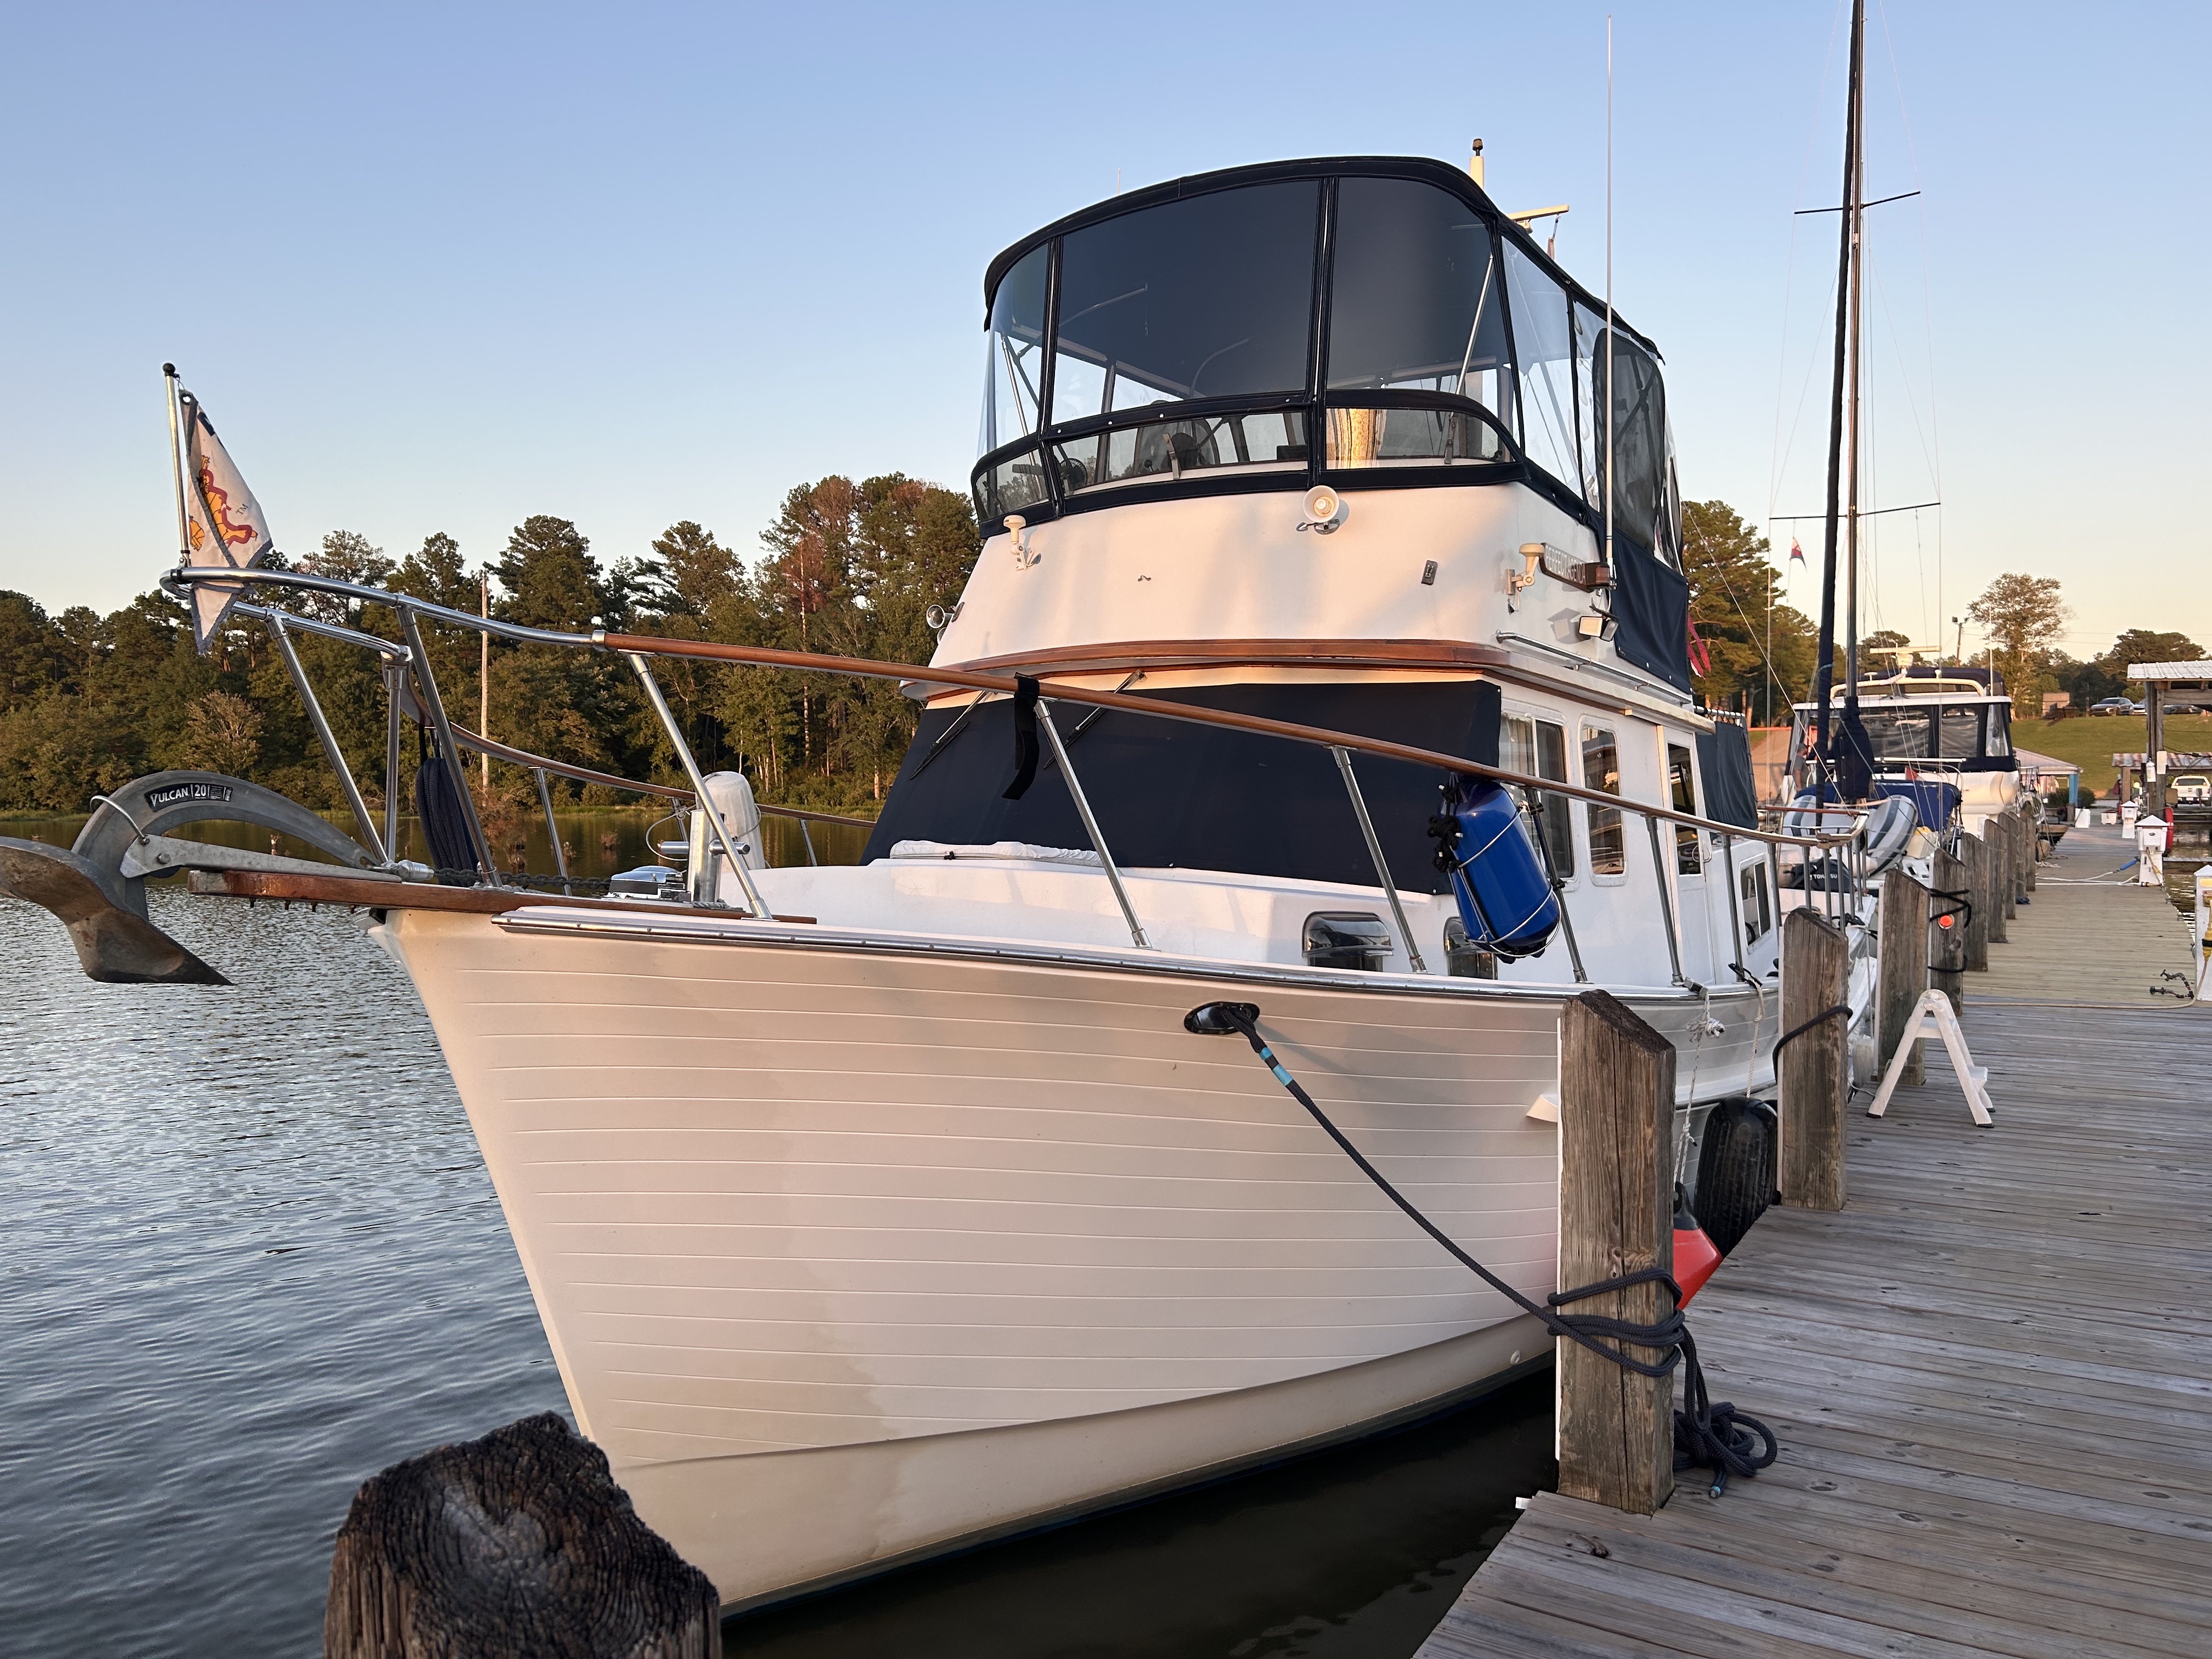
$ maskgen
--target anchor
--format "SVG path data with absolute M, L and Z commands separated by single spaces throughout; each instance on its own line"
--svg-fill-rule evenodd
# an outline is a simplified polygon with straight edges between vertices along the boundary
M 228 985 L 232 981 L 149 921 L 144 882 L 191 869 L 330 872 L 330 865 L 174 838 L 160 832 L 178 825 L 214 820 L 250 823 L 295 837 L 330 855 L 356 878 L 398 881 L 400 872 L 379 867 L 374 855 L 318 816 L 261 785 L 211 772 L 173 769 L 138 778 L 108 796 L 94 797 L 97 810 L 69 849 L 0 836 L 0 893 L 46 908 L 64 924 L 86 975 L 100 982 Z

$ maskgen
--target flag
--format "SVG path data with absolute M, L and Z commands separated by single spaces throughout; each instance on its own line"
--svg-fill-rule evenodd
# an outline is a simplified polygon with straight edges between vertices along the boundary
M 179 388 L 178 394 L 185 434 L 185 497 L 186 546 L 180 563 L 186 568 L 246 568 L 259 563 L 273 547 L 261 507 L 242 479 L 194 395 Z M 194 586 L 192 598 L 196 644 L 205 654 L 230 605 L 244 588 L 240 583 L 205 583 Z
M 1803 564 L 1805 561 L 1805 555 L 1796 538 L 1793 537 L 1792 545 L 1789 555 L 1790 562 L 1797 564 Z
M 1709 647 L 1700 636 L 1693 619 L 1687 622 L 1687 653 L 1691 667 L 1700 677 L 1711 674 L 1711 665 Z

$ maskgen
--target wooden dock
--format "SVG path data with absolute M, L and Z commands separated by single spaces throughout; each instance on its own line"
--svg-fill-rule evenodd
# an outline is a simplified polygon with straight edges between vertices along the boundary
M 2160 972 L 2186 969 L 2193 954 L 2185 924 L 2160 890 L 2092 883 L 2130 857 L 2115 831 L 2073 831 L 1984 972 L 1967 975 L 1966 1030 L 1997 1107 L 1995 1127 L 1976 1130 L 1946 1060 L 1931 1052 L 1923 1087 L 1900 1089 L 1885 1120 L 1850 1119 L 1847 1207 L 1837 1213 L 1771 1209 L 1693 1304 L 1689 1315 L 1713 1392 L 1771 1425 L 1784 1448 L 1778 1464 L 1715 1500 L 1688 1483 L 1651 1517 L 1540 1493 L 1420 1650 L 1418 1659 L 1653 1656 L 2206 1656 L 2212 1644 L 2212 1008 L 2148 994 Z

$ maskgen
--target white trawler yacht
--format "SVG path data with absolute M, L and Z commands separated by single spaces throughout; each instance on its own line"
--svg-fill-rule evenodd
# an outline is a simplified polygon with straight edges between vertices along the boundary
M 1455 169 L 1423 160 L 1291 161 L 1191 178 L 1103 203 L 1024 238 L 988 268 L 979 560 L 927 669 L 634 636 L 547 635 L 322 579 L 190 557 L 177 585 L 246 593 L 231 614 L 353 638 L 383 654 L 393 700 L 387 775 L 397 799 L 402 720 L 423 720 L 438 752 L 416 785 L 446 880 L 391 857 L 394 833 L 356 801 L 356 842 L 241 781 L 171 774 L 120 790 L 70 856 L 7 848 L 0 874 L 66 918 L 96 977 L 212 977 L 143 921 L 143 878 L 190 866 L 201 890 L 357 902 L 420 990 L 484 1153 L 576 1415 L 649 1522 L 738 1605 L 821 1585 L 1407 1419 L 1549 1359 L 1545 1329 L 1444 1256 L 1319 1132 L 1245 1045 L 1186 1024 L 1203 1005 L 1239 1003 L 1334 1121 L 1437 1224 L 1529 1296 L 1554 1288 L 1559 1008 L 1586 987 L 1608 988 L 1678 1045 L 1685 1182 L 1763 1201 L 1781 887 L 1776 842 L 1759 833 L 1743 733 L 1703 714 L 1690 696 L 1677 507 L 1658 357 Z M 760 867 L 750 794 L 733 775 L 694 780 L 690 867 L 659 893 L 596 898 L 497 875 L 466 801 L 432 772 L 469 747 L 568 775 L 593 775 L 453 732 L 420 647 L 420 620 L 628 655 L 648 690 L 656 654 L 902 677 L 926 712 L 860 867 Z M 349 872 L 174 842 L 164 828 L 228 814 L 319 840 Z M 277 607 L 287 586 L 349 594 L 402 623 L 376 638 Z

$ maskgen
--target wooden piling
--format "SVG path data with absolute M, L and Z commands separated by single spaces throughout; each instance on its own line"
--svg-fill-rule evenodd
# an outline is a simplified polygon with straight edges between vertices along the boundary
M 2002 866 L 2003 873 L 2002 891 L 2004 915 L 2008 921 L 2017 916 L 2019 902 L 2024 891 L 2025 876 L 2022 866 L 2022 845 L 2020 832 L 2024 822 L 2017 812 L 2001 813 L 1994 822 L 2002 828 L 2001 845 L 2004 854 Z
M 1971 902 L 1970 875 L 1960 859 L 1947 849 L 1938 848 L 1931 860 L 1932 888 L 1935 894 L 1965 894 L 1966 899 L 1941 898 L 1934 901 L 1939 913 L 1930 930 L 1929 979 L 1931 988 L 1942 990 L 1950 1000 L 1954 1014 L 1963 1011 L 1967 924 L 1965 905 Z M 1949 927 L 1943 926 L 1943 915 L 1949 915 Z
M 325 1615 L 325 1659 L 434 1659 L 434 1655 L 505 1659 L 556 1653 L 572 1659 L 707 1659 L 721 1652 L 716 1587 L 642 1522 L 611 1476 L 605 1454 L 550 1413 L 515 1423 L 474 1442 L 441 1448 L 374 1476 L 357 1493 L 336 1541 Z
M 1988 968 L 1986 947 L 2008 942 L 2005 896 L 2008 887 L 2008 877 L 2003 867 L 2004 854 L 1998 820 L 1993 817 L 1985 823 L 1984 835 L 1977 840 L 1977 884 L 1981 915 L 1983 950 L 1978 965 L 1970 955 L 1969 969 Z
M 1885 875 L 1880 903 L 1878 1050 L 1880 1072 L 1884 1075 L 1929 984 L 1930 899 L 1929 890 L 1902 869 L 1893 869 Z M 1925 1079 L 1919 1043 L 1916 1042 L 1899 1080 L 1902 1084 L 1918 1085 Z
M 1561 1024 L 1559 1285 L 1564 1290 L 1654 1266 L 1672 1272 L 1674 1188 L 1672 1127 L 1676 1059 L 1673 1046 L 1617 999 L 1601 991 L 1582 994 L 1566 1004 Z M 1638 1515 L 1655 1514 L 1671 1492 L 1673 1379 L 1638 1376 L 1571 1341 L 1559 1342 L 1557 1387 L 1561 1492 Z M 1565 1311 L 1650 1324 L 1664 1316 L 1670 1305 L 1663 1288 L 1648 1283 L 1575 1303 Z
M 1848 1088 L 1848 1016 L 1838 1015 L 1812 1024 L 1790 1041 L 1781 1055 L 1779 1181 L 1782 1202 L 1799 1207 L 1831 1211 L 1843 1208 L 1846 1190 L 1843 1126 Z M 1844 933 L 1806 907 L 1790 911 L 1784 928 L 1781 1027 L 1786 1036 L 1832 1007 L 1846 1003 L 1849 946 Z

